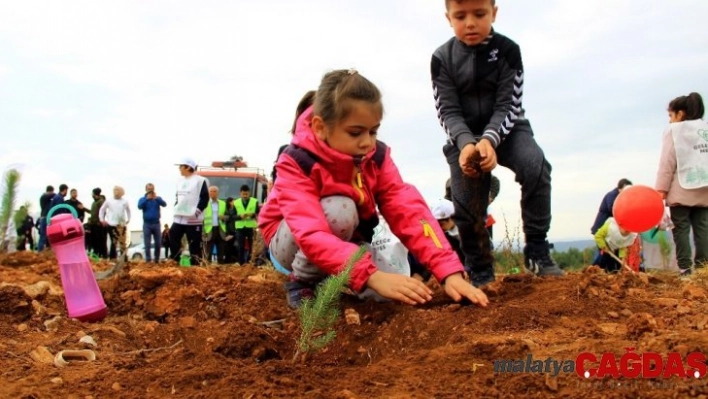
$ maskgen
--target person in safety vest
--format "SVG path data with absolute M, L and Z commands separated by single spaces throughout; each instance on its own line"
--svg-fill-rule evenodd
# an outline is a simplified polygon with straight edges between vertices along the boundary
M 259 205 L 256 198 L 251 197 L 250 189 L 248 185 L 242 185 L 240 189 L 240 194 L 241 198 L 234 201 L 237 214 L 236 223 L 236 233 L 238 249 L 237 256 L 238 263 L 242 265 L 247 262 L 253 240 L 254 231 L 257 226 L 257 216 L 259 209 Z
M 222 200 L 218 199 L 219 193 L 219 189 L 216 185 L 208 188 L 209 194 L 209 203 L 204 212 L 204 230 L 206 245 L 206 249 L 207 259 L 213 252 L 214 245 L 216 248 L 217 263 L 222 264 L 226 263 L 225 260 L 224 245 L 227 231 L 226 224 L 226 202 Z

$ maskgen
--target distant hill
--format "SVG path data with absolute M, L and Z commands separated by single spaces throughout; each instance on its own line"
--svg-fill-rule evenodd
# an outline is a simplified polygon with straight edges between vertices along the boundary
M 571 248 L 575 248 L 581 251 L 587 248 L 592 247 L 596 245 L 594 240 L 588 239 L 590 240 L 580 240 L 558 241 L 553 241 L 554 250 L 558 252 L 566 252 Z M 498 242 L 494 242 L 495 249 L 501 249 L 502 243 Z M 517 243 L 514 243 L 514 247 L 513 251 L 521 250 L 516 248 Z M 523 248 L 523 243 L 521 243 L 521 248 Z
M 594 240 L 576 240 L 572 241 L 557 241 L 553 242 L 554 250 L 558 252 L 566 252 L 571 248 L 575 248 L 581 251 L 587 248 L 591 247 L 595 247 L 596 245 Z

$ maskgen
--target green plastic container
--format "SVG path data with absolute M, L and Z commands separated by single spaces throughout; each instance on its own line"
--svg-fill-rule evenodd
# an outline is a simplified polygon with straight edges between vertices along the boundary
M 191 267 L 191 259 L 190 255 L 183 255 L 185 254 L 181 255 L 179 265 L 183 267 Z

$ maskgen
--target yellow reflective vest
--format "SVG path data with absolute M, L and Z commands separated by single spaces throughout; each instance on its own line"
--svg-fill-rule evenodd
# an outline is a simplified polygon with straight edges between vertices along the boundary
M 249 228 L 257 228 L 257 220 L 255 216 L 256 211 L 258 202 L 256 198 L 250 197 L 248 204 L 244 209 L 243 200 L 240 198 L 235 199 L 234 202 L 238 217 L 251 212 L 254 216 L 250 219 L 240 219 L 236 221 L 235 225 L 236 229 Z
M 204 230 L 208 235 L 211 231 L 213 226 L 212 203 L 211 199 L 204 212 Z M 224 216 L 226 209 L 226 203 L 222 200 L 218 200 L 218 216 Z M 222 232 L 226 232 L 226 225 L 223 220 L 219 219 L 219 225 Z

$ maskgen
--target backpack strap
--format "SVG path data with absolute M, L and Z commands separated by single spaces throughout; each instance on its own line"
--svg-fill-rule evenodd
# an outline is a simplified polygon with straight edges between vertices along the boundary
M 294 159 L 305 174 L 309 175 L 312 169 L 319 159 L 315 155 L 308 151 L 304 149 L 293 144 L 289 144 L 283 151 L 283 153 L 288 155 Z
M 386 155 L 387 146 L 384 142 L 380 141 L 377 141 L 376 148 L 376 149 L 373 156 L 372 155 L 372 159 L 379 169 L 381 169 Z
M 319 158 L 313 153 L 293 144 L 289 144 L 282 152 L 288 155 L 294 159 L 305 174 L 309 175 L 312 169 L 317 162 L 319 162 Z M 388 146 L 384 143 L 380 141 L 377 141 L 376 149 L 372 157 L 372 160 L 380 170 L 382 168 Z

